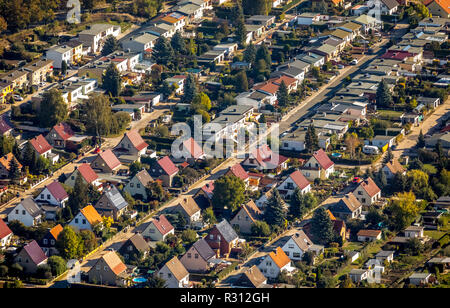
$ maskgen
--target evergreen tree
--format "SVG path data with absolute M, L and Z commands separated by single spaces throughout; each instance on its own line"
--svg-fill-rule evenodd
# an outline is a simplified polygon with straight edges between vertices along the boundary
M 319 149 L 319 145 L 318 136 L 315 130 L 313 123 L 311 123 L 308 128 L 305 137 L 305 145 L 307 150 L 311 153 Z
M 235 17 L 236 23 L 235 32 L 237 39 L 238 43 L 242 46 L 245 46 L 246 42 L 247 35 L 247 31 L 245 25 L 244 16 L 242 6 L 240 2 L 238 2 L 235 10 Z
M 9 167 L 10 168 L 9 173 L 9 179 L 15 184 L 17 184 L 19 179 L 20 179 L 20 171 L 18 163 L 14 157 L 11 160 Z
M 244 52 L 244 56 L 243 59 L 244 61 L 253 65 L 254 65 L 256 58 L 256 53 L 257 51 L 253 43 L 250 43 Z
M 297 187 L 291 197 L 290 202 L 289 213 L 291 217 L 296 218 L 300 218 L 305 214 L 307 210 L 305 206 L 304 197 L 304 196 L 301 191 L 300 191 Z
M 333 223 L 329 215 L 325 209 L 322 207 L 315 211 L 311 223 L 312 226 L 311 231 L 314 236 L 321 244 L 325 245 L 331 243 L 335 239 L 335 235 L 333 227 Z
M 79 210 L 87 205 L 89 201 L 88 192 L 88 185 L 84 183 L 84 181 L 81 175 L 78 175 L 75 181 L 74 187 L 72 191 L 69 195 L 68 205 L 71 209 L 72 214 L 73 213 L 78 213 Z
M 285 80 L 283 80 L 277 92 L 278 104 L 281 107 L 286 107 L 289 105 L 290 101 L 290 99 L 288 89 L 284 81 Z
M 156 63 L 162 65 L 166 66 L 170 66 L 174 57 L 174 51 L 171 44 L 169 43 L 168 39 L 162 36 L 157 40 L 153 50 L 152 56 Z
M 262 44 L 262 46 L 258 48 L 256 55 L 256 62 L 258 62 L 260 60 L 264 60 L 267 68 L 271 68 L 272 62 L 271 56 L 270 52 L 268 48 L 265 44 Z
M 378 187 L 382 190 L 386 187 L 388 183 L 387 184 L 387 179 L 385 173 L 380 169 L 377 174 L 375 178 L 375 181 Z
M 267 206 L 264 213 L 264 219 L 269 225 L 274 226 L 278 226 L 282 227 L 284 225 L 286 218 L 286 212 L 284 208 L 284 203 L 277 189 L 275 189 L 272 195 L 267 202 Z
M 424 148 L 425 146 L 425 140 L 422 130 L 420 130 L 420 133 L 418 139 L 417 147 L 420 148 Z
M 61 66 L 61 73 L 62 75 L 66 75 L 67 69 L 68 68 L 67 63 L 65 60 L 63 60 Z
M 181 54 L 185 54 L 186 52 L 186 44 L 184 39 L 179 31 L 177 31 L 174 35 L 171 40 L 171 45 L 174 51 Z
M 36 167 L 37 159 L 36 154 L 33 147 L 30 142 L 27 142 L 27 143 L 23 152 L 22 159 L 22 164 L 29 167 L 30 172 L 32 172 L 34 171 Z
M 117 39 L 114 36 L 110 35 L 106 38 L 106 39 L 102 49 L 101 54 L 104 56 L 106 56 L 112 53 L 118 49 L 119 48 L 119 44 Z
M 376 93 L 376 103 L 378 108 L 383 107 L 391 107 L 393 103 L 393 99 L 390 92 L 387 84 L 385 80 L 383 79 L 379 84 Z
M 240 93 L 240 92 L 244 92 L 248 91 L 248 81 L 246 72 L 243 70 L 241 70 L 237 75 L 236 73 L 235 82 L 236 91 Z
M 121 80 L 121 76 L 120 73 L 114 64 L 111 63 L 106 70 L 102 77 L 102 88 L 105 89 L 108 94 L 114 97 L 118 97 L 121 91 L 122 84 Z
M 392 161 L 394 158 L 393 152 L 392 152 L 391 148 L 389 148 L 385 156 L 383 161 L 385 164 Z
M 195 79 L 193 75 L 192 74 L 188 74 L 184 87 L 184 95 L 182 99 L 182 101 L 186 103 L 190 103 L 193 101 L 197 94 L 197 87 Z
M 39 125 L 42 127 L 51 127 L 63 121 L 67 118 L 68 114 L 68 110 L 67 105 L 64 101 L 62 95 L 60 91 L 56 89 L 52 89 L 43 94 L 42 99 L 40 106 L 38 115 L 39 121 Z

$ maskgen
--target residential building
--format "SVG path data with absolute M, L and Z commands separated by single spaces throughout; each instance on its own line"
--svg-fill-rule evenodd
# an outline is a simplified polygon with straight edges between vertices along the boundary
M 67 143 L 69 139 L 75 135 L 71 128 L 68 124 L 64 123 L 60 123 L 56 125 L 55 125 L 45 137 L 48 143 L 52 146 L 56 148 L 62 149 L 66 148 Z
M 0 158 L 0 178 L 5 179 L 9 178 L 10 176 L 10 167 L 12 160 L 16 160 L 14 161 L 18 164 L 17 165 L 20 173 L 23 167 L 14 156 L 12 153 L 8 153 Z
M 392 179 L 397 174 L 404 175 L 406 174 L 406 170 L 404 168 L 399 162 L 397 159 L 393 159 L 395 160 L 390 161 L 383 166 L 382 171 L 385 175 L 388 180 Z
M 227 220 L 223 219 L 220 223 L 214 225 L 214 226 L 209 232 L 205 239 L 209 246 L 215 251 L 217 256 L 223 256 L 227 257 L 230 253 L 233 248 L 237 248 L 239 238 L 237 234 L 230 224 L 229 224 Z
M 174 210 L 179 213 L 183 216 L 187 223 L 187 225 L 192 225 L 197 222 L 201 221 L 201 210 L 193 198 L 189 196 L 189 197 L 185 196 L 176 206 Z
M 55 181 L 50 184 L 45 186 L 42 191 L 33 199 L 38 203 L 48 204 L 62 208 L 64 208 L 69 198 L 68 194 L 59 181 Z
M 314 244 L 305 233 L 301 230 L 300 230 L 289 237 L 285 244 L 280 248 L 285 252 L 286 256 L 293 260 L 302 260 L 303 256 Z
M 41 223 L 42 219 L 42 211 L 32 198 L 28 197 L 30 198 L 23 199 L 12 209 L 8 215 L 8 222 L 12 222 L 12 221 L 16 220 L 20 222 L 27 227 L 31 227 L 36 226 Z
M 281 194 L 289 198 L 290 198 L 297 188 L 302 194 L 310 193 L 311 189 L 311 185 L 310 183 L 300 171 L 296 170 L 287 177 L 277 188 Z
M 170 234 L 174 235 L 174 228 L 163 214 L 158 217 L 156 217 L 152 219 L 150 223 L 147 224 L 142 232 L 142 234 L 144 238 L 148 238 L 153 241 L 164 241 L 166 237 Z
M 21 89 L 26 85 L 28 84 L 28 74 L 29 72 L 22 68 L 20 69 L 14 70 L 2 75 L 0 75 L 0 85 L 2 84 L 7 85 L 11 85 L 11 90 L 14 89 Z
M 57 241 L 60 234 L 63 230 L 63 228 L 60 223 L 54 227 L 48 230 L 48 231 L 44 237 L 42 238 L 40 242 L 40 246 L 44 252 L 48 257 L 59 254 L 58 250 L 56 247 Z
M 83 51 L 83 42 L 76 40 L 71 40 L 62 45 L 52 47 L 46 51 L 46 59 L 53 61 L 54 68 L 61 69 L 62 67 L 62 62 L 65 61 L 68 66 L 74 65 L 81 60 Z
M 291 260 L 281 248 L 277 246 L 276 250 L 271 252 L 267 255 L 264 258 L 258 266 L 263 275 L 268 278 L 275 279 L 278 277 L 281 272 L 285 271 L 289 273 L 293 272 L 296 268 L 291 265 Z
M 86 230 L 93 231 L 93 228 L 98 224 L 102 223 L 102 218 L 95 208 L 91 205 L 88 205 L 80 210 L 79 212 L 72 220 L 68 225 L 72 227 L 76 230 Z
M 173 178 L 178 174 L 179 170 L 169 157 L 170 156 L 165 156 L 157 161 L 151 166 L 150 170 L 150 174 L 154 179 L 158 179 L 162 181 L 164 187 L 171 187 L 172 185 Z
M 38 267 L 47 263 L 47 257 L 44 252 L 35 240 L 32 241 L 25 245 L 14 259 L 15 263 L 19 264 L 23 269 L 24 273 L 32 274 L 36 273 Z
M 51 153 L 52 147 L 43 136 L 42 134 L 41 134 L 36 137 L 30 140 L 29 141 L 32 146 L 33 150 L 34 148 L 35 153 L 38 157 L 42 156 L 44 158 L 49 158 Z
M 29 64 L 24 66 L 23 69 L 24 70 L 29 73 L 28 74 L 28 84 L 31 85 L 38 85 L 43 82 L 47 81 L 47 77 L 52 75 L 53 73 L 53 60 L 37 60 Z
M 344 220 L 359 218 L 362 212 L 362 205 L 358 199 L 356 198 L 354 194 L 350 192 L 343 197 L 334 205 L 330 209 L 334 216 L 340 218 Z
M 385 261 L 386 262 L 391 263 L 394 259 L 394 255 L 395 251 L 387 251 L 381 250 L 383 251 L 378 252 L 375 257 L 378 261 L 382 262 L 383 265 Z
M 79 40 L 85 45 L 91 47 L 91 51 L 94 53 L 97 53 L 101 51 L 103 47 L 103 43 L 109 35 L 116 37 L 120 34 L 122 27 L 108 24 L 94 24 L 87 27 L 87 29 L 79 33 Z
M 267 279 L 256 265 L 253 265 L 253 266 L 245 270 L 233 284 L 233 287 L 254 288 L 262 288 L 266 286 L 267 284 Z
M 138 160 L 140 156 L 146 153 L 148 145 L 144 140 L 137 130 L 129 130 L 124 136 L 117 146 L 114 148 L 114 152 L 121 154 L 129 155 L 132 156 L 136 156 Z
M 378 201 L 381 197 L 381 190 L 372 179 L 372 178 L 369 177 L 358 185 L 359 186 L 355 189 L 353 193 L 361 204 L 365 206 L 369 206 Z
M 69 187 L 74 187 L 76 180 L 77 177 L 80 176 L 82 177 L 84 184 L 90 184 L 94 186 L 94 187 L 98 187 L 100 184 L 98 177 L 98 176 L 88 163 L 83 163 L 80 165 L 75 167 L 74 171 L 70 174 L 64 183 L 66 185 L 71 186 Z
M 262 212 L 256 205 L 253 200 L 251 200 L 242 206 L 234 217 L 230 222 L 231 225 L 239 230 L 239 233 L 244 234 L 252 234 L 252 227 L 254 223 L 262 218 Z
M 124 191 L 128 192 L 133 197 L 140 200 L 147 200 L 148 198 L 147 188 L 150 183 L 154 181 L 152 177 L 149 174 L 146 169 L 143 169 L 132 177 L 130 181 L 124 186 Z
M 266 144 L 252 150 L 248 156 L 241 164 L 243 167 L 248 168 L 255 169 L 259 171 L 266 171 L 273 172 L 277 174 L 286 169 L 287 167 L 287 162 L 288 158 L 281 155 L 273 152 L 267 144 Z
M 148 33 L 144 33 L 134 37 L 130 37 L 130 39 L 122 42 L 122 47 L 124 50 L 128 50 L 132 52 L 139 52 L 141 53 L 146 52 L 154 48 L 154 46 L 158 38 L 158 36 Z
M 0 249 L 3 249 L 9 246 L 10 245 L 13 234 L 13 233 L 4 221 L 0 217 Z
M 423 238 L 424 236 L 424 227 L 420 226 L 410 226 L 405 229 L 405 237 L 410 238 Z
M 427 7 L 429 11 L 432 16 L 444 18 L 450 18 L 450 1 L 448 0 L 432 0 L 431 2 L 427 0 Z
M 97 157 L 92 161 L 90 165 L 92 169 L 98 172 L 103 173 L 114 173 L 121 167 L 121 163 L 111 149 L 107 149 L 97 155 Z
M 114 185 L 110 185 L 104 189 L 104 193 L 94 206 L 98 213 L 102 216 L 111 217 L 115 220 L 118 220 L 125 212 L 127 210 L 128 204 L 119 191 Z
M 380 230 L 359 230 L 357 234 L 358 241 L 363 242 L 380 240 L 381 239 L 382 231 Z
M 334 164 L 323 149 L 319 149 L 318 151 L 314 152 L 311 158 L 302 166 L 301 170 L 303 174 L 308 180 L 312 181 L 317 178 L 324 179 L 328 179 L 334 172 Z
M 136 232 L 132 237 L 125 241 L 118 251 L 122 255 L 126 261 L 130 260 L 130 261 L 134 260 L 136 261 L 145 258 L 148 254 L 150 247 L 148 243 L 147 243 L 142 235 Z
M 156 274 L 159 277 L 166 281 L 166 288 L 183 288 L 188 286 L 189 280 L 189 273 L 179 259 L 175 256 L 164 265 Z
M 386 15 L 392 15 L 398 11 L 399 3 L 395 0 L 381 0 L 380 6 L 381 12 L 381 14 Z
M 127 271 L 127 267 L 122 261 L 115 251 L 109 251 L 104 254 L 98 259 L 87 273 L 88 279 L 90 283 L 103 285 L 120 286 L 125 286 L 128 284 L 127 281 L 128 275 Z
M 216 260 L 216 254 L 211 248 L 205 240 L 206 239 L 201 238 L 193 244 L 181 258 L 180 260 L 183 265 L 189 272 L 198 273 L 205 273 L 209 271 L 213 264 L 213 261 Z
M 249 182 L 250 180 L 248 174 L 243 168 L 241 164 L 237 163 L 228 169 L 228 171 L 223 175 L 228 176 L 234 176 L 239 178 L 243 181 L 247 188 L 249 186 Z

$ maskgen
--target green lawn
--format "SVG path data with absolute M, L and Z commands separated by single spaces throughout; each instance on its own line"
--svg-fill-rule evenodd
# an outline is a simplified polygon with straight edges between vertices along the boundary
M 378 114 L 379 113 L 381 117 L 392 118 L 399 118 L 403 113 L 404 112 L 389 110 L 378 110 Z
M 446 233 L 442 231 L 430 230 L 426 230 L 425 232 L 424 230 L 424 235 L 427 236 L 428 236 L 435 240 L 438 240 Z
M 357 251 L 361 250 L 362 246 L 361 243 L 357 242 L 346 242 L 343 247 L 344 250 L 349 250 L 349 251 L 353 250 Z

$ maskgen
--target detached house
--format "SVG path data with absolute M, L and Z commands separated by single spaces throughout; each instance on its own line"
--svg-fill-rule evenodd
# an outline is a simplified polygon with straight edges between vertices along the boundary
M 371 241 L 375 241 L 381 239 L 382 231 L 380 230 L 360 230 L 357 234 L 358 241 L 362 242 Z
M 174 234 L 174 228 L 167 219 L 164 215 L 161 215 L 158 217 L 153 218 L 151 222 L 146 226 L 145 226 L 143 231 L 142 234 L 144 238 L 148 238 L 153 241 L 164 241 L 166 237 L 170 234 Z
M 322 148 L 314 153 L 312 157 L 305 163 L 301 170 L 303 174 L 308 180 L 312 181 L 317 178 L 324 179 L 328 179 L 330 175 L 334 173 L 334 163 L 328 156 Z
M 64 123 L 60 123 L 60 124 L 55 125 L 50 132 L 46 135 L 46 139 L 50 145 L 56 148 L 62 149 L 66 148 L 68 140 L 75 135 L 74 133 L 68 124 Z
M 195 201 L 191 196 L 187 197 L 184 197 L 182 201 L 175 207 L 175 211 L 179 213 L 184 217 L 187 222 L 188 225 L 192 225 L 192 224 L 201 220 L 201 210 Z
M 135 175 L 132 178 L 124 187 L 124 191 L 128 192 L 133 197 L 138 199 L 147 200 L 148 196 L 146 188 L 150 183 L 154 181 L 153 179 L 148 173 L 146 169 L 143 169 Z
M 261 288 L 267 285 L 267 279 L 256 265 L 253 265 L 253 266 L 249 268 L 243 273 L 240 276 L 237 280 L 233 285 L 236 286 L 246 288 Z
M 95 225 L 102 223 L 102 218 L 96 210 L 92 205 L 89 205 L 80 210 L 80 211 L 72 220 L 68 225 L 72 227 L 76 230 L 88 230 L 92 231 Z
M 103 47 L 103 44 L 107 37 L 111 35 L 115 37 L 119 35 L 122 27 L 108 24 L 93 24 L 86 29 L 79 33 L 79 39 L 83 44 L 85 46 L 90 46 L 92 53 L 97 53 L 101 51 Z
M 167 155 L 156 162 L 151 166 L 150 173 L 151 176 L 156 179 L 160 179 L 165 187 L 169 187 L 172 186 L 172 181 L 176 174 L 178 174 L 179 170 L 176 166 Z
M 248 174 L 243 168 L 241 164 L 237 163 L 228 169 L 228 170 L 225 174 L 225 176 L 234 176 L 239 178 L 245 183 L 246 187 L 248 187 L 250 179 Z
M 10 168 L 11 161 L 14 159 L 16 161 L 19 171 L 21 171 L 23 166 L 18 161 L 14 156 L 12 153 L 9 153 L 0 158 L 0 177 L 4 179 L 9 178 Z
M 282 196 L 283 195 L 289 197 L 294 193 L 295 189 L 299 189 L 302 194 L 303 194 L 307 193 L 311 191 L 311 185 L 310 183 L 300 171 L 297 170 L 292 173 L 278 186 L 278 190 Z
M 98 154 L 98 156 L 92 161 L 90 165 L 93 169 L 98 171 L 101 173 L 113 173 L 117 171 L 121 166 L 121 163 L 111 149 L 108 149 Z
M 286 254 L 280 247 L 277 247 L 275 252 L 270 252 L 262 261 L 258 266 L 261 271 L 265 277 L 273 279 L 277 278 L 281 272 L 285 271 L 289 273 L 293 272 L 296 268 L 292 267 L 290 258 Z
M 398 11 L 399 3 L 395 0 L 381 0 L 380 6 L 381 12 L 381 14 L 388 15 L 392 15 Z
M 287 168 L 287 158 L 281 155 L 273 153 L 273 152 L 267 144 L 253 150 L 249 156 L 241 163 L 243 167 L 256 169 L 260 171 L 264 170 L 267 171 L 273 172 L 278 174 L 283 170 Z
M 293 260 L 302 260 L 304 254 L 311 249 L 314 245 L 307 235 L 301 230 L 289 237 L 288 241 L 280 248 L 285 252 L 286 256 Z
M 204 209 L 210 206 L 212 206 L 212 200 L 214 188 L 214 182 L 209 182 L 199 189 L 193 196 L 194 199 L 199 206 Z
M 139 257 L 145 258 L 147 255 L 149 251 L 150 247 L 141 234 L 137 233 L 127 240 L 125 242 L 118 251 L 124 258 L 126 260 L 136 260 L 140 259 Z
M 348 193 L 342 198 L 333 206 L 331 207 L 331 211 L 333 215 L 344 220 L 357 218 L 360 217 L 362 210 L 362 204 L 358 200 L 353 193 Z
M 42 135 L 39 135 L 29 141 L 37 156 L 39 157 L 41 156 L 48 159 L 51 153 L 52 147 Z
M 95 284 L 117 286 L 126 286 L 127 284 L 128 273 L 127 272 L 127 267 L 121 260 L 117 253 L 113 251 L 109 251 L 99 258 L 88 272 L 87 274 L 89 282 Z
M 252 199 L 248 203 L 243 205 L 238 212 L 230 222 L 233 227 L 238 227 L 239 232 L 243 234 L 252 234 L 252 229 L 251 231 L 253 225 L 256 221 L 261 219 L 262 212 L 256 205 Z
M 0 116 L 0 135 L 5 136 L 10 136 L 12 131 L 13 131 L 13 128 L 9 122 L 4 116 Z
M 44 189 L 36 196 L 34 200 L 38 203 L 50 204 L 51 205 L 63 208 L 68 200 L 69 197 L 68 194 L 62 185 L 57 181 L 55 181 L 50 184 L 44 187 Z
M 127 155 L 133 156 L 137 156 L 138 158 L 142 155 L 146 153 L 148 145 L 141 136 L 137 130 L 132 130 L 127 132 L 119 143 L 113 150 Z
M 383 166 L 382 171 L 385 175 L 387 180 L 391 179 L 397 174 L 405 175 L 406 174 L 406 170 L 403 167 L 399 162 L 399 161 L 395 159 L 387 163 Z
M 179 259 L 175 256 L 164 265 L 156 274 L 159 277 L 166 281 L 166 288 L 183 288 L 188 286 L 189 282 L 189 273 Z
M 190 272 L 200 273 L 204 273 L 208 272 L 211 267 L 212 262 L 211 261 L 215 260 L 216 256 L 215 252 L 211 248 L 206 241 L 202 238 L 195 242 L 183 256 L 180 260 L 186 269 Z
M 13 233 L 4 221 L 0 218 L 0 249 L 2 249 L 6 248 L 10 244 Z
M 27 199 L 22 199 L 22 201 L 14 207 L 8 215 L 8 222 L 16 220 L 23 224 L 27 227 L 32 227 L 37 225 L 41 223 L 42 219 L 42 211 L 32 198 L 25 198 Z
M 50 229 L 49 229 L 47 233 L 40 242 L 40 246 L 44 252 L 47 256 L 57 255 L 58 251 L 56 247 L 56 243 L 60 233 L 63 231 L 63 227 L 59 224 L 54 227 Z
M 38 267 L 47 263 L 47 257 L 44 252 L 35 240 L 33 240 L 22 248 L 22 249 L 15 258 L 14 261 L 20 265 L 23 269 L 25 273 L 33 274 L 37 272 Z
M 74 168 L 76 169 L 72 172 L 72 173 L 66 180 L 64 184 L 70 186 L 70 187 L 74 187 L 77 176 L 81 176 L 85 184 L 90 184 L 96 187 L 100 185 L 99 179 L 98 181 L 98 176 L 88 163 L 84 163 L 79 166 Z
M 94 206 L 98 213 L 102 216 L 113 217 L 114 220 L 116 220 L 123 215 L 127 208 L 128 204 L 119 191 L 113 184 L 105 189 L 104 193 Z
M 237 247 L 238 242 L 239 238 L 237 234 L 228 221 L 224 219 L 213 227 L 205 238 L 209 246 L 215 251 L 218 256 L 223 256 L 228 257 L 233 247 L 234 248 Z
M 381 197 L 381 190 L 372 179 L 370 177 L 360 183 L 353 193 L 355 195 L 359 202 L 366 206 L 369 206 L 378 201 Z

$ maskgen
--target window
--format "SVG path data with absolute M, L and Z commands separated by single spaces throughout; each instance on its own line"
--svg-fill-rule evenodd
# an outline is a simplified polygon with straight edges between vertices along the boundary
M 82 224 L 86 224 L 86 220 L 84 218 L 82 221 Z
M 212 234 L 210 234 L 210 238 L 211 240 L 214 239 L 214 235 Z
M 44 199 L 45 198 L 43 193 L 42 195 L 41 193 L 41 199 Z
M 188 253 L 187 256 L 190 260 L 191 257 L 191 253 Z
M 100 265 L 96 265 L 96 270 L 100 270 Z
M 107 271 L 108 269 L 108 267 L 106 266 L 104 266 L 104 271 Z
M 289 249 L 293 249 L 294 247 L 294 245 L 293 244 L 289 244 L 288 247 Z
M 76 225 L 77 224 L 79 223 L 79 219 L 76 218 L 75 221 Z
M 51 197 L 50 194 L 47 194 L 47 198 L 49 201 Z
M 195 257 L 195 259 L 198 259 L 199 256 L 196 252 Z
M 15 212 L 18 216 L 19 213 L 19 210 L 15 210 Z
M 137 188 L 141 188 L 141 185 L 139 184 L 137 184 Z
M 134 187 L 134 183 L 130 183 L 130 187 L 133 188 Z
M 43 242 L 44 245 L 47 245 L 48 244 L 48 240 L 46 239 L 44 239 Z
M 26 214 L 25 210 L 22 210 L 22 215 L 26 215 Z
M 51 242 L 51 245 L 55 245 L 55 240 L 52 239 L 50 242 Z
M 128 245 L 128 251 L 132 251 L 133 249 L 134 248 L 130 245 L 129 247 Z
M 293 253 L 293 257 L 296 258 L 300 258 L 301 257 L 300 253 Z

